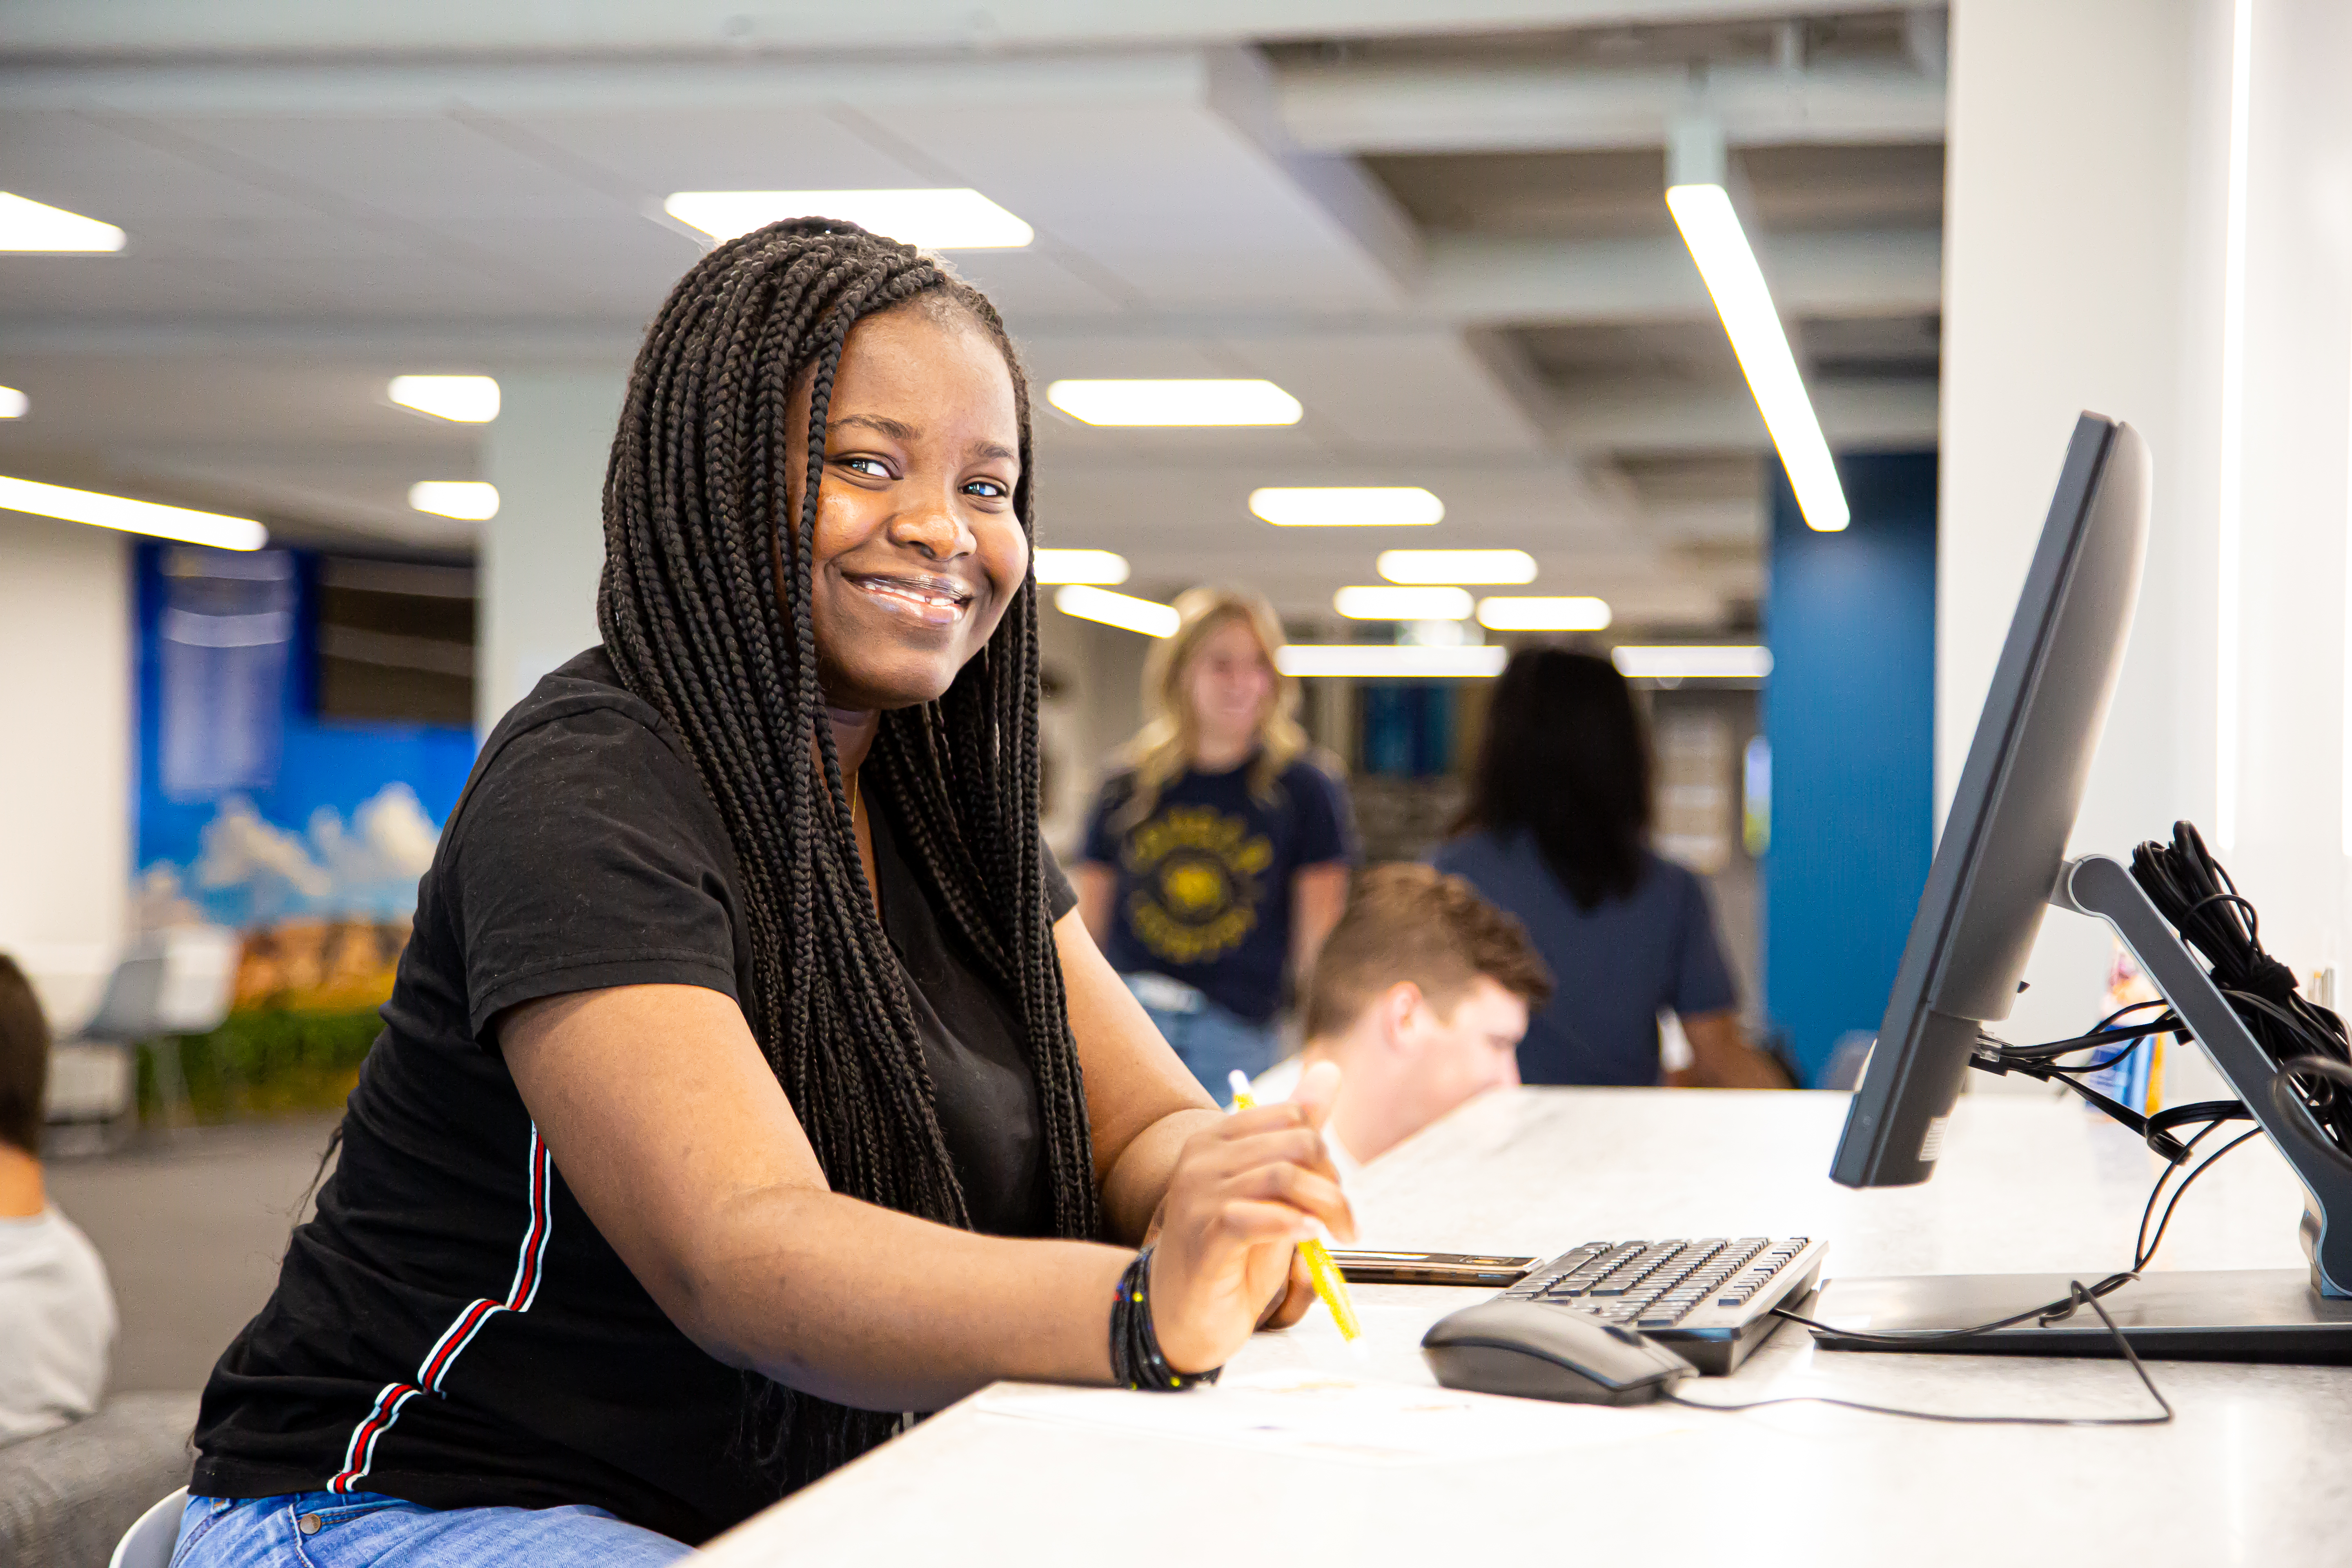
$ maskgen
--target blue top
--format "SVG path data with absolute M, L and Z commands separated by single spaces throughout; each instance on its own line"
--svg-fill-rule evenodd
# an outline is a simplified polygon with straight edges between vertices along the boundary
M 1112 820 L 1133 796 L 1134 774 L 1124 773 L 1107 781 L 1089 821 L 1082 858 L 1109 866 L 1117 873 L 1111 931 L 1103 951 L 1119 973 L 1154 972 L 1195 986 L 1219 1005 L 1254 1023 L 1271 1019 L 1280 1004 L 1291 935 L 1293 876 L 1303 868 L 1356 858 L 1355 834 L 1347 799 L 1338 782 L 1304 758 L 1277 775 L 1270 801 L 1251 795 L 1248 762 L 1223 773 L 1186 772 L 1164 788 L 1148 817 L 1120 831 Z
M 1642 876 L 1633 894 L 1580 910 L 1546 863 L 1532 837 L 1519 831 L 1504 839 L 1482 831 L 1445 843 L 1430 857 L 1438 869 L 1464 877 L 1486 898 L 1519 918 L 1557 982 L 1553 999 L 1532 1020 L 1518 1054 L 1521 1077 L 1528 1084 L 1655 1085 L 1661 1070 L 1656 1014 L 1668 1007 L 1685 1017 L 1731 1009 L 1738 997 L 1722 953 L 1705 886 L 1696 873 L 1645 850 Z

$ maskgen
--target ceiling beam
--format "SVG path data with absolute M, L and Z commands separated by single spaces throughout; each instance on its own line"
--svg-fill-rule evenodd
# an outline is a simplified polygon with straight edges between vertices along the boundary
M 1569 240 L 1438 234 L 1431 237 L 1418 306 L 1425 315 L 1463 323 L 1489 325 L 1701 319 L 1713 314 L 1711 301 L 1682 241 L 1676 237 Z M 1844 316 L 1923 313 L 1940 310 L 1941 233 L 1930 229 L 1803 233 L 1759 236 L 1758 251 L 1780 307 L 1788 314 Z
M 1426 268 L 1407 308 L 1372 319 L 1360 312 L 1143 312 L 1024 318 L 1013 323 L 1024 336 L 1247 337 L 1445 324 L 1472 327 L 1709 319 L 1714 310 L 1679 239 L 1537 240 L 1440 235 L 1429 240 Z M 627 363 L 644 331 L 642 320 L 322 318 L 232 316 L 142 321 L 32 315 L 0 318 L 0 338 L 17 355 L 131 356 L 322 354 L 356 361 L 426 354 L 457 367 L 509 363 Z M 1940 308 L 1940 237 L 1935 230 L 1792 234 L 1766 237 L 1759 245 L 1777 300 L 1791 315 L 1854 316 L 1929 313 Z
M 1570 451 L 1660 454 L 1767 450 L 1770 440 L 1752 398 L 1744 388 L 1717 390 L 1630 383 L 1601 392 L 1573 393 L 1555 397 L 1549 420 L 1549 433 L 1555 445 Z M 1841 449 L 1901 449 L 1935 447 L 1938 439 L 1938 384 L 1928 378 L 1842 378 L 1814 382 L 1810 389 L 1825 437 Z
M 470 55 L 596 57 L 699 54 L 736 59 L 828 50 L 890 51 L 1244 42 L 1270 38 L 1349 38 L 1719 21 L 1790 16 L 1790 0 L 1122 0 L 1114 5 L 1095 0 L 908 0 L 863 6 L 825 0 L 575 0 L 558 5 L 504 0 L 404 0 L 396 5 L 289 5 L 283 0 L 10 0 L 5 53 L 17 59 L 319 58 L 408 54 L 445 59 Z M 1805 0 L 1805 16 L 1885 9 L 1885 0 Z
M 1909 66 L 1824 66 L 1790 70 L 1761 66 L 1714 67 L 1695 89 L 1691 72 L 1681 65 L 1609 68 L 1548 66 L 1515 67 L 1486 63 L 1444 67 L 1343 64 L 1285 68 L 1279 77 L 1280 113 L 1292 137 L 1302 147 L 1329 153 L 1409 153 L 1607 149 L 1663 146 L 1669 120 L 1681 109 L 1701 104 L 1719 117 L 1730 144 L 1933 142 L 1945 139 L 1945 83 Z

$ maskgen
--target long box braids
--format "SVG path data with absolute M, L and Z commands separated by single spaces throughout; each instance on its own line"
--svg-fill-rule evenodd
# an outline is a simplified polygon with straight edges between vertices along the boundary
M 824 718 L 811 610 L 814 537 L 831 391 L 845 334 L 860 317 L 910 304 L 964 311 L 1003 348 L 1016 392 L 1021 466 L 1013 510 L 1034 542 L 1031 422 L 1026 383 L 1002 319 L 984 297 L 920 252 L 834 219 L 779 223 L 717 247 L 679 281 L 649 329 L 631 376 L 606 478 L 598 627 L 624 682 L 675 727 L 723 819 L 743 889 L 753 981 L 745 1012 L 835 1192 L 968 1229 L 968 1207 L 942 1134 L 906 984 L 866 887 L 831 726 Z M 1039 1094 L 1055 1234 L 1093 1239 L 1103 1227 L 1085 1100 L 1045 901 L 1037 814 L 1039 783 L 1037 595 L 1032 574 L 990 641 L 937 702 L 886 714 L 867 764 L 895 816 L 908 861 L 971 962 L 1018 1007 Z M 889 1436 L 897 1416 L 840 1406 L 771 1384 L 761 1392 L 754 1446 L 787 1487 L 815 1478 Z M 786 404 L 802 374 L 812 382 L 805 483 L 788 497 Z

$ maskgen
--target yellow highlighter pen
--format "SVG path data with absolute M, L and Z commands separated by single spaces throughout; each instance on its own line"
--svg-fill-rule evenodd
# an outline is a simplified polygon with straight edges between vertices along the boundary
M 1310 1238 L 1299 1243 L 1299 1250 L 1307 1264 L 1315 1290 L 1330 1313 L 1345 1340 L 1352 1342 L 1360 1338 L 1361 1329 L 1343 1274 L 1320 1239 Z M 1238 1068 L 1232 1070 L 1230 1080 L 1234 1112 L 1255 1108 L 1246 1076 Z

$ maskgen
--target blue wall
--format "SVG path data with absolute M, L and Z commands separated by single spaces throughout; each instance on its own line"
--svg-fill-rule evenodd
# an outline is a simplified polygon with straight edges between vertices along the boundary
M 1765 975 L 1768 1011 L 1809 1080 L 1822 1071 L 1843 1036 L 1876 1031 L 1932 856 L 1937 458 L 1932 454 L 1848 456 L 1838 464 L 1854 517 L 1845 531 L 1821 534 L 1806 527 L 1779 463 L 1770 463 L 1770 549 L 1767 631 L 1775 664 L 1763 698 L 1763 725 L 1771 747 L 1770 847 L 1763 862 Z
M 186 901 L 212 921 L 242 927 L 300 914 L 396 918 L 413 911 L 416 879 L 471 768 L 477 744 L 470 727 L 331 721 L 319 717 L 314 686 L 316 557 L 303 551 L 269 551 L 242 557 L 142 542 L 137 552 L 137 859 L 143 899 Z M 195 580 L 166 570 L 173 555 L 202 558 L 233 577 Z

